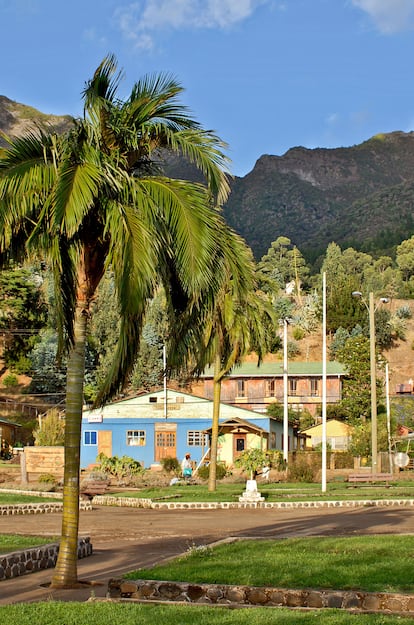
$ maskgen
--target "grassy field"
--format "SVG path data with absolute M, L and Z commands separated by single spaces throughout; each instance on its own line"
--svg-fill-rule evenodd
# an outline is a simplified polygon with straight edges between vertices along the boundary
M 220 545 L 214 548 L 206 547 L 191 548 L 181 557 L 165 565 L 136 571 L 126 576 L 130 579 L 151 579 L 208 583 L 238 584 L 292 588 L 314 588 L 394 592 L 414 592 L 414 536 L 402 536 L 382 535 L 340 538 L 326 537 L 295 538 L 278 540 L 242 541 Z
M 327 493 L 321 493 L 321 484 L 291 483 L 258 483 L 258 489 L 268 502 L 282 501 L 343 500 L 396 498 L 407 499 L 414 498 L 414 481 L 395 481 L 388 487 L 382 484 L 367 485 L 363 484 L 351 485 L 345 482 L 333 482 L 327 484 Z M 146 498 L 157 500 L 173 501 L 177 499 L 184 501 L 237 501 L 244 489 L 246 482 L 235 482 L 231 483 L 217 482 L 217 490 L 209 493 L 207 484 L 195 485 L 183 482 L 167 487 L 150 487 L 131 490 L 117 491 L 116 488 L 111 489 L 111 495 L 116 496 Z
M 35 503 L 54 502 L 58 502 L 62 500 L 50 497 L 41 497 L 36 495 L 32 495 L 34 496 L 17 493 L 12 493 L 0 492 L 0 505 L 11 505 L 25 503 Z
M 373 614 L 351 614 L 337 610 L 313 611 L 304 612 L 279 608 L 229 609 L 222 607 L 155 605 L 104 603 L 80 603 L 47 602 L 41 603 L 0 606 L 0 618 L 1 622 L 23 625 L 112 625 L 116 623 L 124 625 L 291 625 L 371 625 L 413 625 L 413 619 L 403 617 Z
M 0 534 L 0 554 L 4 554 L 19 550 L 28 549 L 37 546 L 57 542 L 59 538 L 36 536 L 24 536 L 8 534 Z

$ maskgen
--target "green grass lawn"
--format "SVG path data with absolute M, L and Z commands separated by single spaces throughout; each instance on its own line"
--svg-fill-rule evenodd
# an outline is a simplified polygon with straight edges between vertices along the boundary
M 28 536 L 24 536 L 8 534 L 0 534 L 0 554 L 4 554 L 19 550 L 28 549 L 37 546 L 57 542 L 58 538 L 56 537 Z
M 268 502 L 289 501 L 297 501 L 328 500 L 337 499 L 341 500 L 399 498 L 414 498 L 414 481 L 395 481 L 389 488 L 384 485 L 365 485 L 357 484 L 355 487 L 343 482 L 333 482 L 327 484 L 327 493 L 322 493 L 320 484 L 292 483 L 258 483 L 258 489 Z M 206 484 L 195 485 L 182 482 L 175 485 L 166 487 L 151 487 L 122 492 L 111 489 L 111 495 L 116 496 L 144 498 L 155 500 L 173 501 L 178 499 L 184 501 L 232 501 L 237 502 L 245 487 L 245 482 L 233 483 L 218 482 L 216 492 L 209 492 Z
M 0 606 L 0 622 L 17 623 L 21 625 L 114 625 L 114 623 L 125 625 L 271 625 L 351 625 L 413 625 L 412 618 L 373 614 L 351 614 L 337 610 L 311 611 L 303 612 L 278 608 L 228 609 L 222 607 L 155 605 L 109 603 L 82 603 L 47 602 Z
M 239 584 L 291 588 L 355 589 L 382 592 L 414 592 L 414 536 L 402 536 L 382 535 L 340 538 L 318 537 L 283 539 L 279 540 L 239 541 L 214 547 L 191 548 L 181 557 L 165 565 L 135 571 L 126 576 L 131 579 L 151 579 L 207 583 Z
M 12 493 L 0 492 L 0 505 L 9 505 L 25 503 L 34 503 L 57 502 L 57 503 L 62 500 L 60 499 L 45 496 L 41 497 L 36 495 L 26 495 L 18 493 Z

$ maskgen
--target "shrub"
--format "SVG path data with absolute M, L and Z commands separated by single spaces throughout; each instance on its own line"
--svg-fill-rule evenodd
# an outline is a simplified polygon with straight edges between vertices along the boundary
M 106 474 L 114 477 L 118 480 L 129 480 L 138 475 L 143 471 L 142 464 L 131 457 L 125 456 L 120 457 L 116 456 L 108 457 L 104 454 L 100 453 L 97 458 L 97 461 L 99 465 L 99 469 Z
M 289 359 L 290 358 L 292 358 L 300 354 L 300 349 L 296 342 L 294 341 L 288 341 L 287 350 Z
M 40 446 L 60 446 L 64 444 L 65 421 L 61 418 L 57 409 L 51 409 L 41 420 L 40 425 L 32 432 L 35 440 L 35 445 Z
M 305 333 L 304 329 L 298 326 L 295 326 L 292 333 L 293 337 L 296 341 L 302 340 L 304 338 L 305 334 Z
M 354 464 L 354 458 L 352 454 L 348 452 L 337 452 L 334 457 L 335 467 L 335 469 L 353 468 Z
M 317 471 L 316 467 L 309 463 L 306 457 L 296 456 L 294 462 L 288 465 L 288 481 L 296 482 L 300 482 L 311 483 L 315 481 L 316 477 Z
M 12 373 L 9 373 L 3 378 L 2 383 L 6 388 L 12 388 L 18 386 L 18 379 L 16 375 Z
M 181 469 L 180 463 L 176 457 L 166 457 L 160 460 L 161 464 L 161 465 L 164 471 L 168 473 L 172 473 L 176 474 L 180 473 L 180 469 Z
M 32 365 L 31 361 L 28 357 L 22 356 L 20 356 L 20 357 L 12 366 L 13 371 L 18 374 L 24 374 L 28 373 L 31 369 Z
M 398 308 L 395 314 L 401 319 L 410 319 L 412 318 L 412 314 L 411 307 L 408 305 L 403 305 Z
M 57 481 L 55 476 L 49 473 L 47 473 L 39 475 L 38 480 L 39 483 L 49 484 L 50 485 L 54 485 Z
M 224 478 L 227 474 L 227 468 L 225 463 L 218 462 L 216 466 L 216 479 L 219 480 Z M 203 465 L 198 468 L 197 474 L 200 478 L 206 481 L 209 477 L 210 468 L 209 465 Z

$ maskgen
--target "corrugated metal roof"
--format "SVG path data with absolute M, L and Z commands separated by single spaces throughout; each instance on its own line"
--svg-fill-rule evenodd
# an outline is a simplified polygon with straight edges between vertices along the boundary
M 283 361 L 277 361 L 275 362 L 264 362 L 259 366 L 254 362 L 246 362 L 240 365 L 234 367 L 227 377 L 275 377 L 283 375 Z M 322 376 L 322 362 L 295 362 L 288 362 L 288 375 L 301 376 Z M 326 364 L 327 375 L 337 375 L 341 376 L 346 375 L 346 367 L 337 361 L 328 361 Z M 208 367 L 200 377 L 213 377 L 213 367 Z
M 19 424 L 5 419 L 0 418 L 0 424 L 3 424 L 18 427 L 23 427 Z

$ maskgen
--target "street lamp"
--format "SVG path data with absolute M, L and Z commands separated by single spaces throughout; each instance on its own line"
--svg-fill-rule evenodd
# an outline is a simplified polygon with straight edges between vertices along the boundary
M 374 296 L 373 292 L 369 292 L 369 303 L 368 305 L 361 292 L 355 290 L 351 296 L 360 298 L 368 310 L 369 316 L 369 328 L 370 350 L 370 375 L 371 397 L 371 443 L 372 465 L 371 469 L 374 476 L 377 472 L 378 451 L 377 448 L 377 405 L 376 382 L 376 347 L 375 324 L 375 315 Z M 388 303 L 388 298 L 382 297 L 379 302 L 384 303 Z

